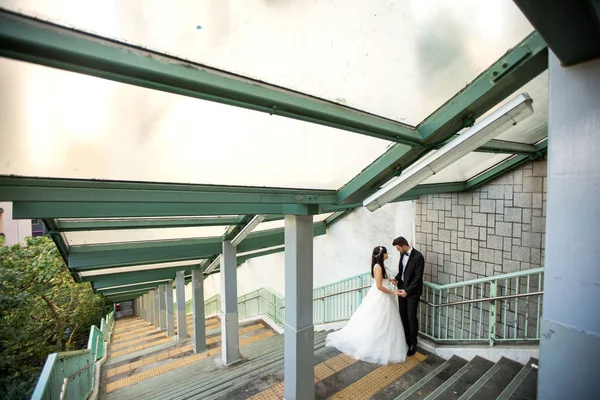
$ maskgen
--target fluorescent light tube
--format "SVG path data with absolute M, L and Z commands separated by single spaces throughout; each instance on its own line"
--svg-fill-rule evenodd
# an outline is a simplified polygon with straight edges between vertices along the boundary
M 391 180 L 383 187 L 374 194 L 366 199 L 362 204 L 370 211 L 374 211 L 405 193 L 427 179 L 476 149 L 524 119 L 533 114 L 532 100 L 527 93 L 522 93 L 479 122 L 435 152 L 429 154 L 408 168 L 399 176 Z

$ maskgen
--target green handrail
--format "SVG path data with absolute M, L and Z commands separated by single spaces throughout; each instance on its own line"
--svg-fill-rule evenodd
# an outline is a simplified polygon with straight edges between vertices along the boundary
M 66 398 L 70 400 L 86 399 L 94 387 L 95 363 L 104 356 L 104 342 L 108 341 L 114 322 L 114 311 L 101 320 L 101 329 L 91 325 L 87 349 L 75 351 L 53 353 L 48 356 L 41 373 L 31 398 L 33 400 L 53 400 Z
M 539 341 L 544 268 L 537 268 L 528 270 L 461 282 L 440 285 L 424 281 L 424 290 L 419 309 L 419 333 L 435 341 L 442 342 L 479 342 L 493 344 L 497 342 L 510 341 Z M 313 289 L 313 320 L 315 324 L 324 324 L 349 319 L 361 302 L 364 295 L 373 282 L 369 272 Z M 238 298 L 238 313 L 240 319 L 262 315 L 269 316 L 277 326 L 282 327 L 285 317 L 285 299 L 267 288 L 261 288 Z M 221 296 L 217 294 L 205 301 L 205 314 L 209 316 L 219 314 Z

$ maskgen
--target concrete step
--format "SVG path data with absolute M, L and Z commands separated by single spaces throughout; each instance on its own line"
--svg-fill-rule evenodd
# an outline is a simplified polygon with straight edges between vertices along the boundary
M 459 400 L 483 400 L 494 399 L 511 383 L 523 366 L 517 362 L 508 359 L 503 357 L 491 368 L 460 397 Z
M 513 380 L 497 398 L 497 400 L 535 400 L 537 397 L 537 381 L 538 369 L 533 367 L 532 364 L 539 365 L 537 359 L 531 358 L 526 365 L 523 366 Z
M 458 371 L 433 392 L 424 399 L 426 400 L 453 400 L 462 395 L 492 367 L 494 363 L 481 357 L 476 356 L 466 365 Z
M 464 367 L 467 363 L 467 361 L 459 357 L 455 356 L 446 361 L 421 379 L 418 382 L 395 398 L 397 400 L 412 400 L 423 399 L 432 393 Z

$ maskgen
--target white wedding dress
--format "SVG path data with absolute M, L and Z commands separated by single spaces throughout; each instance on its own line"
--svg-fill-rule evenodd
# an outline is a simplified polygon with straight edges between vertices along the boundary
M 359 360 L 384 365 L 402 362 L 406 359 L 406 354 L 408 350 L 405 338 L 405 334 L 399 313 L 397 296 L 380 291 L 374 283 L 360 305 L 350 319 L 347 325 L 341 329 L 328 335 L 326 339 L 326 345 L 336 348 L 347 355 Z M 384 279 L 382 283 L 384 287 L 389 288 L 389 279 Z

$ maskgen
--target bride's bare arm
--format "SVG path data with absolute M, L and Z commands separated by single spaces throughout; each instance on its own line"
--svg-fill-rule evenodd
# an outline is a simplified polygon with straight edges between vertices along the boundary
M 376 282 L 376 285 L 378 289 L 379 290 L 386 293 L 394 295 L 398 294 L 397 291 L 392 291 L 387 288 L 384 287 L 382 283 L 383 280 L 382 267 L 378 265 L 376 265 L 374 269 L 374 273 Z

